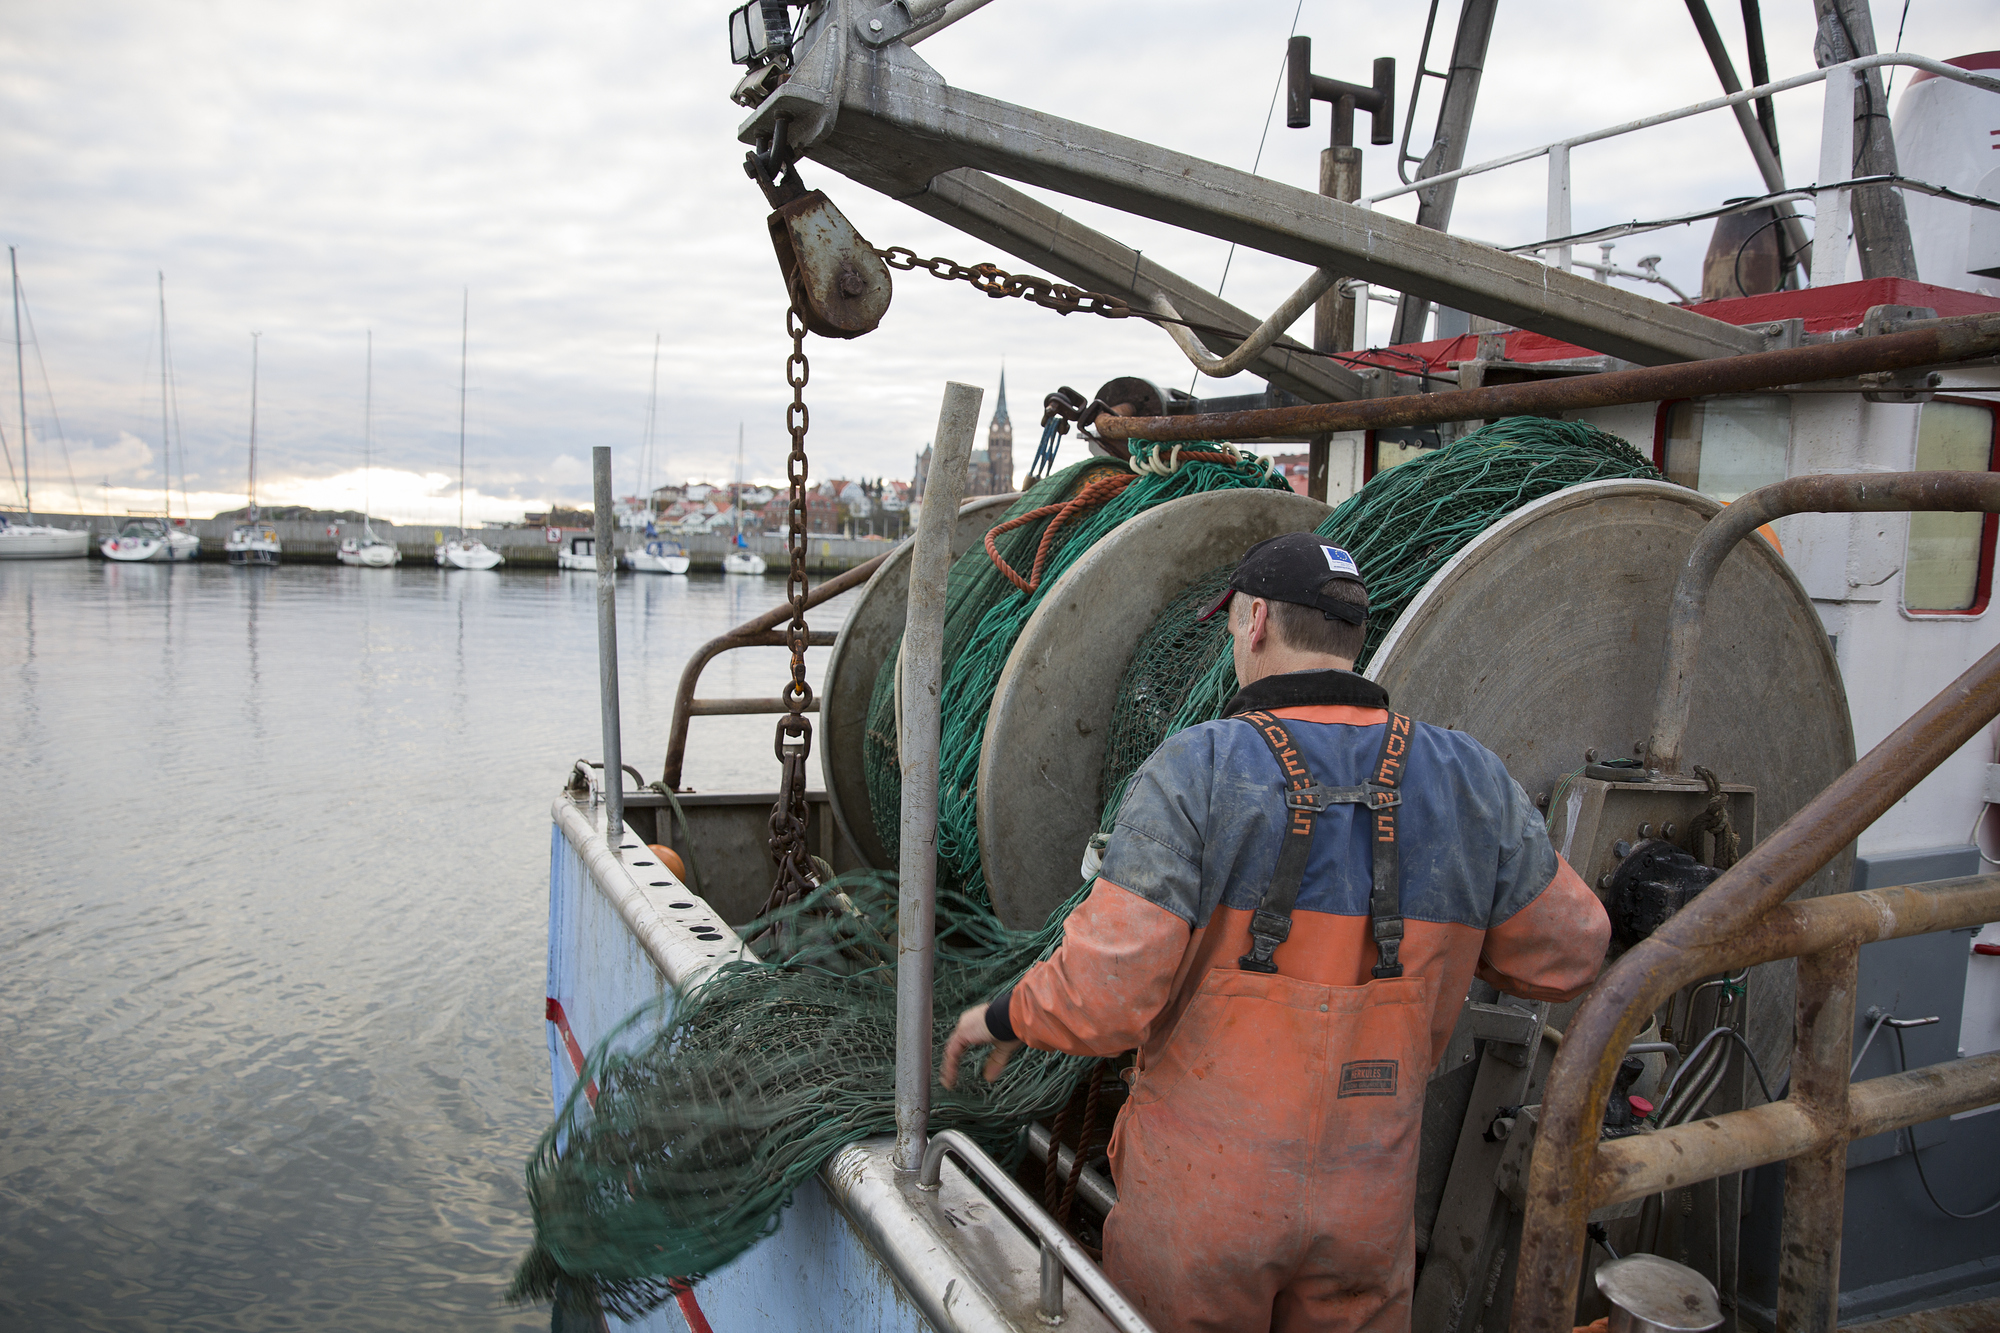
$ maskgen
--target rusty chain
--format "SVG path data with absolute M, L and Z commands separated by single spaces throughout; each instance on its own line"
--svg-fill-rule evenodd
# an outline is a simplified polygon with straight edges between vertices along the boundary
M 765 912 L 794 904 L 819 885 L 819 875 L 809 850 L 806 763 L 812 748 L 812 724 L 805 714 L 814 704 L 814 693 L 807 677 L 806 660 L 809 636 L 806 614 L 808 586 L 806 570 L 808 518 L 806 440 L 810 418 L 803 392 L 811 373 L 804 347 L 806 329 L 794 307 L 787 310 L 786 325 L 793 346 L 786 363 L 786 379 L 793 392 L 785 420 L 792 445 L 787 459 L 789 551 L 787 593 L 793 614 L 785 635 L 790 654 L 791 678 L 781 694 L 787 709 L 778 722 L 773 746 L 782 770 L 779 798 L 771 813 L 769 845 L 777 874 Z
M 945 257 L 922 259 L 907 247 L 894 246 L 874 251 L 890 268 L 906 271 L 923 270 L 940 279 L 966 281 L 993 298 L 1018 297 L 1063 314 L 1082 312 L 1117 319 L 1135 316 L 1158 321 L 1163 317 L 1133 309 L 1128 301 L 1112 294 L 1088 291 L 1037 276 L 1007 273 L 989 262 L 967 267 Z

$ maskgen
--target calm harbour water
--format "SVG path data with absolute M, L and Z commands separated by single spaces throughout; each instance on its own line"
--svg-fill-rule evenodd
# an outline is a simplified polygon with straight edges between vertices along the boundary
M 327 567 L 116 566 L 96 560 L 0 564 L 0 904 L 0 1327 L 42 1329 L 546 1329 L 547 1311 L 505 1306 L 504 1284 L 529 1235 L 520 1168 L 551 1113 L 543 1021 L 549 806 L 574 759 L 600 756 L 593 575 Z M 657 777 L 681 663 L 700 642 L 782 600 L 781 579 L 623 576 L 619 612 L 625 761 Z M 685 780 L 700 789 L 773 788 L 769 718 L 698 719 Z M 781 649 L 726 654 L 704 676 L 703 694 L 776 694 L 785 672 Z M 851 596 L 814 612 L 814 628 L 837 628 Z

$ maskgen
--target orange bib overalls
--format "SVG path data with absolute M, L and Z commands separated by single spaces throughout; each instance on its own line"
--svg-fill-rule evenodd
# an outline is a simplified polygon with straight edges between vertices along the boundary
M 1245 715 L 1270 745 L 1287 780 L 1290 818 L 1271 886 L 1251 923 L 1252 949 L 1234 968 L 1211 969 L 1184 1010 L 1157 1062 L 1139 1074 L 1109 1148 L 1120 1200 L 1106 1226 L 1106 1271 L 1160 1332 L 1407 1330 L 1414 1268 L 1414 1192 L 1423 1098 L 1431 1063 L 1432 979 L 1402 975 L 1395 807 L 1412 728 L 1409 718 L 1392 713 L 1375 769 L 1365 786 L 1331 790 L 1317 784 L 1281 721 L 1265 712 Z M 1371 982 L 1356 987 L 1310 983 L 1278 974 L 1270 959 L 1289 932 L 1318 813 L 1338 803 L 1362 805 L 1371 819 L 1374 854 L 1370 915 L 1378 956 Z

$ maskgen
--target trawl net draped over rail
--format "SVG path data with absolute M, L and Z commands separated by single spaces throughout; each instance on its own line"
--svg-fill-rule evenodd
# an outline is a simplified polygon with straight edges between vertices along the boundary
M 537 1241 L 517 1273 L 512 1294 L 633 1317 L 670 1300 L 669 1279 L 711 1272 L 771 1232 L 793 1192 L 845 1143 L 893 1131 L 896 895 L 892 876 L 849 876 L 788 911 L 793 950 L 783 958 L 729 963 L 691 991 L 645 1006 L 601 1042 L 527 1168 Z M 1087 883 L 1037 931 L 1010 931 L 987 904 L 974 820 L 978 750 L 995 684 L 1018 632 L 1059 575 L 1115 525 L 1152 506 L 1205 490 L 1281 484 L 1257 461 L 1215 453 L 1160 476 L 1094 460 L 1049 477 L 1008 511 L 1013 519 L 1090 494 L 1102 502 L 1032 519 L 993 539 L 1001 559 L 1026 580 L 1053 525 L 1035 592 L 1019 589 L 976 547 L 953 565 L 948 599 L 934 1042 L 940 1045 L 960 1009 L 988 998 L 1058 944 L 1066 914 L 1090 889 Z M 1568 486 L 1599 479 L 1659 476 L 1629 444 L 1586 425 L 1527 418 L 1502 421 L 1376 477 L 1318 529 L 1355 554 L 1371 588 L 1370 653 L 1409 600 L 1471 537 L 1521 505 Z M 1205 571 L 1141 642 L 1123 681 L 1103 775 L 1107 829 L 1132 772 L 1168 734 L 1217 715 L 1234 687 L 1222 623 L 1192 620 L 1229 571 Z M 994 1085 L 967 1078 L 956 1093 L 933 1087 L 933 1126 L 966 1130 L 1004 1161 L 1019 1156 L 1024 1124 L 1061 1108 L 1094 1061 L 1026 1051 Z M 896 808 L 893 656 L 878 682 L 869 731 L 870 794 L 878 824 L 893 847 Z M 593 1111 L 580 1092 L 592 1080 L 600 1091 Z

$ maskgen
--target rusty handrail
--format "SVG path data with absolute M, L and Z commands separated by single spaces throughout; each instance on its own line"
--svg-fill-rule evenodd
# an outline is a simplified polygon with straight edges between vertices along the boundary
M 1107 439 L 1188 440 L 1238 440 L 1376 429 L 1518 415 L 1553 414 L 1611 406 L 1758 390 L 1964 361 L 2000 353 L 2000 314 L 1982 314 L 1929 321 L 1899 332 L 1691 362 L 1481 388 L 1235 412 L 1151 417 L 1099 417 L 1094 429 Z
M 687 661 L 678 684 L 661 784 L 671 790 L 680 790 L 691 707 L 698 681 L 707 664 L 723 652 L 746 647 L 785 646 L 789 641 L 774 628 L 794 614 L 791 603 L 783 603 L 707 642 Z M 865 583 L 889 555 L 887 551 L 826 580 L 810 590 L 804 605 L 809 609 Z M 809 635 L 810 646 L 832 646 L 837 635 L 820 630 Z
M 1708 594 L 1725 558 L 1741 539 L 1770 521 L 1792 514 L 1885 511 L 2000 512 L 2000 474 L 1934 471 L 1796 476 L 1756 489 L 1735 500 L 1705 525 L 1684 562 L 1671 600 L 1664 660 L 1647 743 L 1648 765 L 1669 773 L 1680 773 Z
M 1602 1145 L 1590 1187 L 1590 1208 L 1600 1208 L 1801 1155 L 1831 1139 L 1843 1145 L 1850 1141 L 1991 1104 L 2000 1096 L 2000 1052 L 1990 1052 L 1852 1084 L 1846 1121 L 1830 1128 L 1819 1125 L 1794 1101 L 1786 1100 L 1688 1122 L 1655 1133 L 1611 1140 Z
M 1757 933 L 1778 905 L 2000 712 L 2000 648 L 1996 646 L 1649 937 L 1622 956 L 1594 985 L 1567 1026 L 1547 1082 L 1528 1182 L 1512 1327 L 1520 1333 L 1567 1333 L 1571 1326 L 1599 1145 L 1599 1121 L 1623 1053 L 1658 1006 L 1689 980 L 1702 975 L 1719 942 Z M 1846 943 L 1809 956 L 1800 969 L 1800 1014 L 1827 1000 L 1826 979 L 1853 965 L 1857 945 Z M 1845 1063 L 1838 1089 L 1822 1090 L 1818 1070 L 1803 1070 L 1796 1058 L 1793 1096 L 1816 1120 L 1847 1122 Z M 1815 1057 L 1845 1056 L 1852 1019 L 1836 1047 Z M 1843 998 L 1848 1011 L 1853 1007 L 1851 982 Z M 1816 1057 L 1815 1067 L 1834 1062 Z

